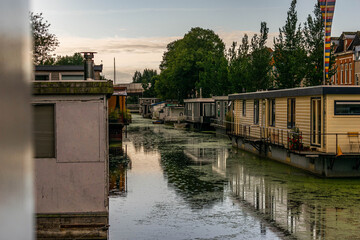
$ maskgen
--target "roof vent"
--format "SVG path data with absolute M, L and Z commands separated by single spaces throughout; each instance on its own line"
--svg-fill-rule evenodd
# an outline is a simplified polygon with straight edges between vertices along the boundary
M 96 52 L 82 52 L 84 55 L 85 60 L 84 61 L 84 80 L 93 80 L 94 78 L 94 63 L 93 58 L 95 53 L 98 53 Z

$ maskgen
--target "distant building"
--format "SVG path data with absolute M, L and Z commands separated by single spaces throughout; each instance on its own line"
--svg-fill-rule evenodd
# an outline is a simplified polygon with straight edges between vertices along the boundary
M 139 113 L 145 118 L 150 118 L 152 117 L 151 108 L 150 109 L 152 103 L 153 104 L 161 101 L 157 98 L 139 98 Z
M 35 66 L 35 73 L 33 79 L 36 81 L 59 81 L 80 80 L 84 80 L 84 65 L 38 65 L 40 66 Z M 103 67 L 103 65 L 95 65 L 94 68 L 94 80 L 100 80 Z
M 332 38 L 332 43 L 335 47 L 334 53 L 335 59 L 335 63 L 336 73 L 331 79 L 331 84 L 336 85 L 360 85 L 360 63 L 359 65 L 360 58 L 359 54 L 360 50 L 360 31 L 356 32 L 343 32 L 340 37 L 336 38 Z

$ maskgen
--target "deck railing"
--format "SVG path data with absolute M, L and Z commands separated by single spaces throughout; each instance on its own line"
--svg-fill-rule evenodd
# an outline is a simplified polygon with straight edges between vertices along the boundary
M 347 154 L 360 154 L 360 132 L 332 133 L 321 133 L 317 134 L 321 137 L 321 143 L 325 140 L 327 145 L 328 145 L 327 150 L 322 148 L 321 148 L 322 144 L 310 144 L 312 138 L 314 140 L 315 134 L 311 133 L 304 133 L 301 131 L 295 131 L 292 129 L 284 129 L 272 127 L 265 127 L 257 125 L 240 124 L 236 124 L 233 122 L 223 121 L 226 126 L 226 133 L 229 135 L 237 136 L 249 141 L 260 142 L 276 145 L 295 152 L 310 152 L 316 150 L 318 152 L 322 149 L 322 152 L 336 155 Z M 304 137 L 310 140 L 305 143 L 303 142 Z

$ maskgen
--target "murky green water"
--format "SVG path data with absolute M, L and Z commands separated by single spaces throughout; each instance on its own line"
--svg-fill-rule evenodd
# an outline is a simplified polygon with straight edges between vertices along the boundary
M 349 179 L 339 180 L 320 179 L 293 168 L 232 148 L 228 140 L 214 137 L 214 135 L 177 130 L 165 125 L 153 125 L 150 120 L 134 115 L 133 122 L 128 128 L 128 140 L 124 141 L 123 146 L 131 161 L 127 170 L 120 165 L 112 164 L 112 187 L 118 189 L 110 199 L 110 239 L 360 239 L 360 180 Z

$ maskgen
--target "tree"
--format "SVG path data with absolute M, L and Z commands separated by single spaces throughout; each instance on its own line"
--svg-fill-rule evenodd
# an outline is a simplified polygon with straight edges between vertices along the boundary
M 319 2 L 315 6 L 313 13 L 314 13 L 314 18 L 309 14 L 306 22 L 304 27 L 305 47 L 308 54 L 306 64 L 307 70 L 306 68 L 305 85 L 310 86 L 319 85 L 323 84 L 324 72 L 324 24 Z M 331 52 L 330 63 L 334 63 L 334 58 Z M 334 70 L 329 71 L 329 78 L 334 74 Z
M 249 73 L 250 59 L 250 48 L 249 43 L 248 36 L 246 33 L 242 39 L 242 43 L 241 43 L 236 51 L 237 43 L 233 42 L 231 47 L 228 51 L 229 71 L 229 81 L 231 85 L 231 92 L 235 93 L 235 92 L 239 93 L 244 91 L 248 88 L 249 82 L 249 77 L 250 71 Z
M 284 27 L 278 30 L 280 33 L 278 38 L 274 39 L 274 46 L 275 50 L 274 53 L 275 69 L 274 74 L 276 82 L 277 87 L 282 88 L 292 88 L 300 86 L 306 72 L 306 64 L 304 64 L 306 60 L 306 54 L 302 37 L 301 25 L 297 26 L 297 13 L 295 9 L 297 1 L 293 0 L 292 1 L 289 11 L 287 13 L 287 19 Z
M 132 76 L 133 83 L 141 83 L 142 79 L 141 72 L 140 72 L 136 70 L 133 77 Z
M 83 65 L 84 63 L 84 59 L 81 53 L 77 52 L 78 53 L 74 53 L 71 57 L 71 55 L 61 56 L 60 55 L 56 57 L 57 58 L 52 57 L 43 62 L 42 65 Z
M 143 97 L 156 97 L 155 87 L 155 83 L 157 79 L 158 75 L 156 70 L 148 69 L 144 69 L 142 74 L 140 71 L 135 71 L 134 75 L 133 76 L 133 82 L 136 83 L 141 83 L 144 90 L 143 95 Z
M 249 72 L 249 80 L 247 86 L 247 91 L 265 90 L 272 86 L 272 78 L 270 73 L 272 68 L 271 63 L 272 56 L 271 50 L 265 45 L 267 41 L 269 28 L 267 28 L 266 22 L 261 22 L 260 35 L 255 34 L 251 41 L 251 48 L 252 50 L 251 55 L 251 59 Z
M 236 51 L 237 42 L 233 42 L 232 47 L 228 50 L 229 72 L 229 78 L 232 88 L 232 92 L 242 92 L 246 91 L 249 92 L 269 88 L 272 82 L 270 71 L 272 67 L 271 64 L 271 50 L 265 46 L 268 35 L 268 30 L 266 23 L 262 22 L 261 24 L 260 35 L 256 34 L 251 38 L 251 44 L 249 44 L 249 37 L 245 34 L 240 45 Z
M 32 31 L 33 39 L 33 63 L 36 65 L 42 64 L 46 61 L 50 59 L 51 57 L 50 53 L 55 50 L 59 43 L 56 36 L 50 33 L 49 30 L 50 25 L 47 21 L 43 19 L 42 13 L 38 14 L 33 14 L 35 13 L 30 12 L 30 22 Z
M 222 40 L 212 30 L 204 29 L 197 27 L 190 30 L 182 39 L 169 43 L 163 57 L 160 67 L 161 72 L 159 78 L 157 79 L 155 88 L 158 94 L 164 99 L 168 98 L 182 100 L 189 97 L 197 95 L 202 91 L 202 97 L 209 97 L 212 95 L 221 95 L 229 93 L 229 85 L 227 79 L 227 61 L 225 55 L 225 46 Z

